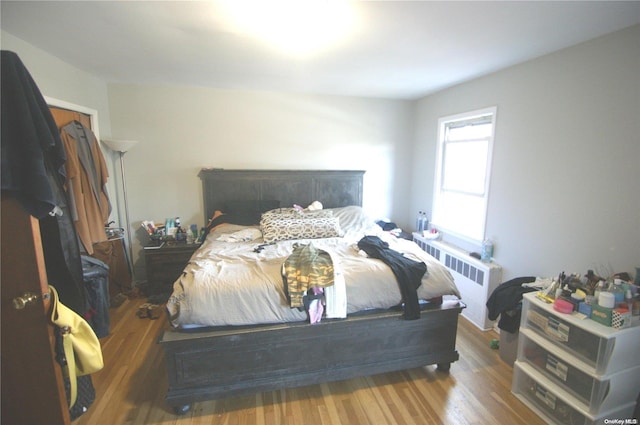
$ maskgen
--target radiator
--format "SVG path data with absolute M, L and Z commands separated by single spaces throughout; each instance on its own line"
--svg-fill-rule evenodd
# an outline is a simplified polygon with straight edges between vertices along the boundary
M 435 258 L 449 269 L 461 294 L 462 300 L 467 307 L 462 311 L 462 315 L 483 331 L 493 328 L 494 322 L 488 319 L 486 303 L 488 298 L 496 287 L 500 285 L 502 278 L 502 267 L 494 263 L 486 263 L 469 256 L 469 253 L 443 242 L 426 239 L 418 233 L 413 233 L 413 240 L 426 252 Z

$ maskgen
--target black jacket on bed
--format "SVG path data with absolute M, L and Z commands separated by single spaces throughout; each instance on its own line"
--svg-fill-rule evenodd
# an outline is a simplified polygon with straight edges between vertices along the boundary
M 420 318 L 420 311 L 417 290 L 421 283 L 422 278 L 426 272 L 427 268 L 425 263 L 412 260 L 397 251 L 390 249 L 388 244 L 376 236 L 364 236 L 358 243 L 358 247 L 366 253 L 369 257 L 379 259 L 389 266 L 394 274 L 399 285 L 404 305 L 404 311 L 403 318 L 406 320 L 414 320 Z

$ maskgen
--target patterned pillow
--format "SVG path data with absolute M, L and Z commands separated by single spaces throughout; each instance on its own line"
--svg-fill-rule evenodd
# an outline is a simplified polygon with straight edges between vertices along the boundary
M 333 237 L 342 237 L 342 232 L 339 225 L 339 220 L 335 217 L 330 216 L 324 217 L 311 217 L 281 216 L 276 215 L 264 217 L 261 222 L 261 229 L 263 234 L 264 242 L 269 243 L 285 240 L 298 239 L 313 239 Z
M 294 208 L 276 208 L 262 213 L 261 222 L 266 219 L 283 218 L 316 218 L 333 217 L 333 211 L 329 210 L 301 211 Z

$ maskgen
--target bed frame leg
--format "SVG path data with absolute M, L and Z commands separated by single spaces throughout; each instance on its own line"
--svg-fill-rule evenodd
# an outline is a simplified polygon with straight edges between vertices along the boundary
M 191 408 L 191 404 L 186 404 L 184 405 L 178 406 L 174 406 L 174 413 L 177 415 L 183 415 L 187 413 Z
M 450 369 L 451 365 L 451 363 L 447 363 L 438 363 L 437 366 L 437 370 L 440 372 L 448 373 Z

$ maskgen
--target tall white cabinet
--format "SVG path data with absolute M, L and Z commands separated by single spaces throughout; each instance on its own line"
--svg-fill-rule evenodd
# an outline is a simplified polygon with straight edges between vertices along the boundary
M 536 297 L 535 293 L 528 293 L 523 296 L 523 306 L 518 345 L 518 355 L 514 367 L 512 391 L 519 399 L 549 423 L 574 425 L 616 423 L 609 420 L 618 419 L 624 421 L 632 418 L 633 412 L 640 389 L 640 326 L 618 330 L 604 326 L 589 319 L 582 319 L 555 311 L 552 306 Z

